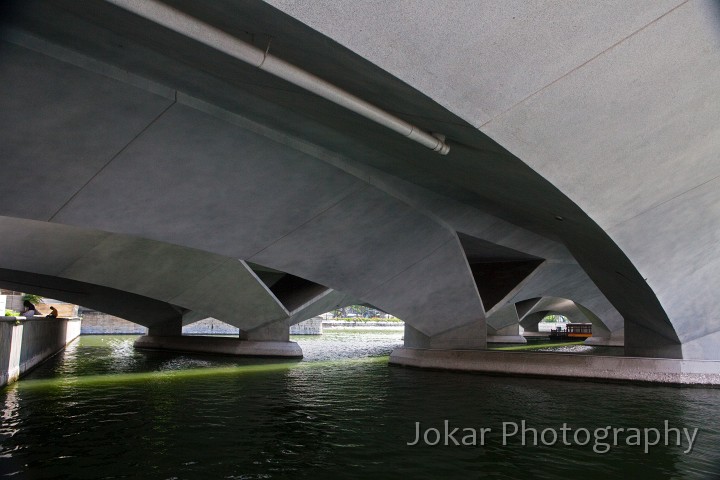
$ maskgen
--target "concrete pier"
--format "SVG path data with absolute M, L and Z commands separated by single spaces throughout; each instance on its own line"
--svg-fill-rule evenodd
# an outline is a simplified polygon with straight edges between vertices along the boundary
M 681 385 L 697 385 L 720 386 L 720 361 L 712 361 L 612 356 L 596 356 L 572 354 L 511 352 L 474 350 L 443 350 L 400 348 L 393 351 L 390 357 L 390 364 L 413 367 L 517 376 L 548 377 L 571 379 L 585 379 L 601 381 L 642 382 Z
M 135 348 L 179 351 L 186 352 L 244 356 L 298 358 L 303 358 L 302 350 L 296 342 L 284 341 L 260 341 L 242 340 L 237 338 L 196 336 L 163 336 L 149 335 L 138 338 L 134 344 Z
M 4 317 L 0 318 L 0 387 L 15 381 L 27 372 L 61 350 L 80 334 L 80 319 L 51 319 L 40 317 L 27 319 L 23 317 Z

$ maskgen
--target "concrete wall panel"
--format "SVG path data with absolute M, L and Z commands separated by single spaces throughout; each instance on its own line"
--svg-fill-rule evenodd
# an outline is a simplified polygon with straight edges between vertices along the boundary
M 105 165 L 171 104 L 171 100 L 112 79 L 94 74 L 77 67 L 8 43 L 0 45 L 0 74 L 4 91 L 13 93 L 0 96 L 0 155 L 3 160 L 3 187 L 0 193 L 0 215 L 5 215 L 48 220 Z M 33 201 L 27 201 L 26 195 L 33 192 Z
M 56 218 L 59 222 L 136 235 L 202 249 L 237 258 L 248 258 L 323 212 L 354 192 L 359 186 L 357 179 L 305 154 L 186 106 L 176 105 L 161 118 L 95 178 Z

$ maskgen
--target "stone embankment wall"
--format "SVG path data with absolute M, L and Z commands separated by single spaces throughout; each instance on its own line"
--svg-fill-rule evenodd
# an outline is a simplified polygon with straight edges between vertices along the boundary
M 38 317 L 27 319 L 23 317 L 2 317 L 0 319 L 0 387 L 14 381 L 34 367 L 64 348 L 71 341 L 80 334 L 80 320 L 63 318 L 53 319 Z
M 96 311 L 84 311 L 82 319 L 82 335 L 91 335 L 132 334 L 139 335 L 147 334 L 147 328 L 117 317 Z M 182 331 L 183 335 L 239 335 L 239 328 L 213 318 L 207 318 L 183 327 Z M 317 335 L 322 334 L 322 318 L 315 317 L 290 327 L 290 333 L 294 335 Z
M 400 322 L 374 321 L 338 321 L 326 320 L 321 323 L 323 323 L 323 327 L 328 328 L 363 327 L 395 327 L 399 329 L 404 328 L 404 323 Z
M 93 311 L 85 311 L 82 315 L 82 321 L 81 334 L 85 335 L 132 334 L 147 334 L 147 328 L 129 321 L 104 313 Z
M 323 328 L 323 321 L 321 317 L 314 317 L 294 325 L 290 326 L 290 335 L 321 335 Z
M 239 328 L 213 318 L 207 318 L 183 327 L 182 331 L 184 335 L 228 335 L 239 336 Z
M 82 319 L 82 335 L 102 335 L 123 334 L 146 335 L 148 328 L 115 316 L 95 311 L 84 311 Z M 183 327 L 181 332 L 185 335 L 239 335 L 239 330 L 238 328 L 213 318 L 208 318 Z

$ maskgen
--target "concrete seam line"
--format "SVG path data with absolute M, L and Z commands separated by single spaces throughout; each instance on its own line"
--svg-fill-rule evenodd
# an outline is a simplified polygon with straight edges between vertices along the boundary
M 716 181 L 720 179 L 720 175 L 717 175 L 709 179 L 693 186 L 673 196 L 651 206 L 646 209 L 631 216 L 625 219 L 623 219 L 605 229 L 608 232 L 624 224 L 634 220 L 666 204 L 671 202 L 708 184 Z
M 393 275 L 382 281 L 378 284 L 373 286 L 358 296 L 361 301 L 364 296 L 372 292 L 377 290 L 391 281 L 401 275 L 421 262 L 425 260 L 435 254 L 439 249 L 452 242 L 453 240 L 452 238 L 442 242 L 436 247 L 431 251 L 406 267 L 399 272 Z
M 173 88 L 133 74 L 126 70 L 97 60 L 35 36 L 25 31 L 11 27 L 3 31 L 3 40 L 18 46 L 51 58 L 100 75 L 108 78 L 143 90 L 170 100 L 175 98 L 176 92 Z
M 244 261 L 253 261 L 252 259 L 277 243 L 296 232 L 311 222 L 337 206 L 344 201 L 354 195 L 359 194 L 369 189 L 371 185 L 358 182 L 358 185 L 352 185 L 348 192 L 343 195 L 336 201 L 331 204 L 327 207 L 288 232 L 284 234 L 258 251 L 247 257 Z
M 181 11 L 155 0 L 105 0 L 110 3 L 178 33 L 274 75 L 352 111 L 407 137 L 445 156 L 450 150 L 448 145 L 438 138 L 354 95 L 341 89 L 322 79 L 264 51 L 244 42 L 221 30 L 197 19 Z
M 178 102 L 174 99 L 171 104 L 164 109 L 154 118 L 139 132 L 119 150 L 90 178 L 61 206 L 57 210 L 47 221 L 50 222 L 66 207 L 97 177 L 115 160 L 124 152 L 139 138 L 163 116 L 167 112 Z
M 624 37 L 587 60 L 568 71 L 549 83 L 523 98 L 502 112 L 496 115 L 492 118 L 477 126 L 478 130 L 481 130 L 495 120 L 503 116 L 542 92 L 551 87 L 565 78 L 589 64 L 606 53 L 614 49 L 624 42 L 650 27 L 660 20 L 687 4 L 691 0 L 685 0 L 651 21 Z

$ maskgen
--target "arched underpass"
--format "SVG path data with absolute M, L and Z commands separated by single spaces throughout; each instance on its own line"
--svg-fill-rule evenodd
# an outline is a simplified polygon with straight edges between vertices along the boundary
M 447 2 L 164 0 L 13 0 L 0 3 L 0 284 L 92 305 L 151 327 L 148 340 L 187 350 L 180 325 L 208 314 L 240 328 L 245 339 L 231 339 L 234 345 L 275 343 L 288 348 L 287 326 L 303 317 L 347 303 L 372 305 L 406 320 L 403 344 L 389 356 L 390 363 L 421 368 L 388 368 L 388 357 L 305 362 L 133 350 L 128 343 L 73 344 L 25 379 L 0 391 L 0 472 L 28 478 L 115 476 L 165 478 L 442 478 L 495 477 L 718 478 L 717 394 L 707 389 L 639 388 L 632 381 L 703 385 L 720 384 L 719 178 L 720 24 L 716 2 L 672 0 L 624 2 Z M 487 345 L 547 312 L 571 309 L 591 319 L 602 344 L 624 343 L 624 358 L 488 350 Z M 526 420 L 532 429 L 572 427 L 570 443 L 530 445 L 501 437 L 503 426 Z M 605 451 L 597 434 L 615 428 L 678 429 L 678 438 L 633 444 L 623 436 Z M 1 319 L 0 354 L 23 358 L 11 340 L 50 320 Z M 456 428 L 492 429 L 484 444 L 439 446 L 442 430 Z M 536 408 L 562 404 L 583 406 L 582 410 Z M 559 381 L 548 377 L 595 379 L 601 382 Z M 582 428 L 596 443 L 580 444 Z M 458 374 L 447 370 L 482 372 L 492 375 Z
M 717 360 L 714 295 L 699 293 L 710 288 L 712 267 L 688 271 L 704 253 L 712 254 L 712 240 L 677 251 L 678 232 L 712 227 L 715 217 L 658 234 L 678 209 L 708 204 L 710 193 L 675 197 L 665 203 L 653 193 L 663 189 L 633 187 L 632 209 L 577 191 L 585 169 L 557 132 L 528 150 L 534 131 L 546 131 L 533 120 L 548 117 L 540 106 L 511 92 L 498 97 L 529 116 L 516 119 L 502 107 L 479 123 L 437 82 L 418 87 L 410 67 L 385 66 L 363 47 L 353 52 L 356 30 L 337 31 L 309 6 L 296 14 L 315 29 L 263 2 L 246 2 L 239 11 L 228 0 L 203 9 L 192 2 L 152 3 L 134 12 L 129 2 L 91 2 L 87 8 L 72 2 L 11 2 L 5 7 L 0 74 L 7 94 L 2 99 L 3 170 L 34 173 L 18 176 L 0 192 L 3 239 L 20 250 L 3 249 L 0 267 L 10 271 L 43 274 L 27 257 L 32 245 L 44 255 L 51 276 L 84 264 L 68 264 L 68 256 L 101 255 L 87 284 L 102 285 L 121 278 L 111 267 L 113 254 L 128 251 L 146 280 L 113 287 L 192 311 L 204 288 L 251 292 L 221 316 L 228 323 L 241 322 L 249 332 L 293 316 L 302 305 L 323 295 L 328 304 L 349 299 L 374 305 L 407 320 L 406 347 L 483 350 L 487 343 L 488 319 L 505 307 L 533 298 L 565 297 L 593 312 L 608 328 L 603 337 L 623 340 L 628 355 L 696 360 Z M 322 78 L 356 97 L 401 116 L 424 132 L 439 132 L 451 149 L 443 156 L 244 61 L 222 42 L 253 47 Z M 673 11 L 634 41 L 650 40 L 670 21 L 696 26 L 693 41 L 706 46 L 716 41 L 702 20 L 706 6 L 694 2 Z M 555 123 L 577 137 L 589 134 L 593 122 L 566 115 L 567 105 L 557 98 L 558 83 L 551 83 L 545 108 Z M 698 136 L 683 155 L 694 158 L 676 179 L 686 187 L 703 184 L 697 174 L 713 144 L 710 135 Z M 208 273 L 182 274 L 183 254 L 165 256 L 167 248 L 223 260 Z M 561 77 L 568 98 L 585 98 L 589 109 L 603 106 L 579 73 Z M 612 50 L 583 65 L 582 71 L 614 72 L 622 62 Z M 622 151 L 613 150 L 604 175 L 593 169 L 598 184 L 612 189 Z M 286 276 L 279 287 L 291 309 L 260 278 L 250 265 Z M 697 84 L 693 99 L 714 98 L 715 91 L 690 74 L 679 73 L 678 82 Z M 91 243 L 72 242 L 54 231 L 73 227 L 91 236 Z M 681 293 L 671 288 L 678 274 L 697 291 Z M 627 78 L 642 84 L 658 78 L 642 70 Z M 642 49 L 630 41 L 620 49 L 643 59 Z M 637 233 L 645 217 L 653 226 L 654 236 Z M 604 132 L 629 149 L 624 131 Z M 554 154 L 568 177 L 543 162 Z M 624 109 L 613 106 L 603 118 L 623 118 Z M 184 291 L 182 278 L 206 284 Z M 184 12 L 168 22 L 162 11 Z M 648 97 L 647 105 L 660 105 L 662 97 Z M 193 38 L 186 27 L 209 34 Z M 358 26 L 375 18 L 359 15 Z M 277 2 L 279 8 L 294 12 L 293 6 Z M 412 15 L 402 20 L 410 25 L 419 20 Z M 652 158 L 658 152 L 632 151 Z M 606 88 L 621 88 L 616 78 Z

